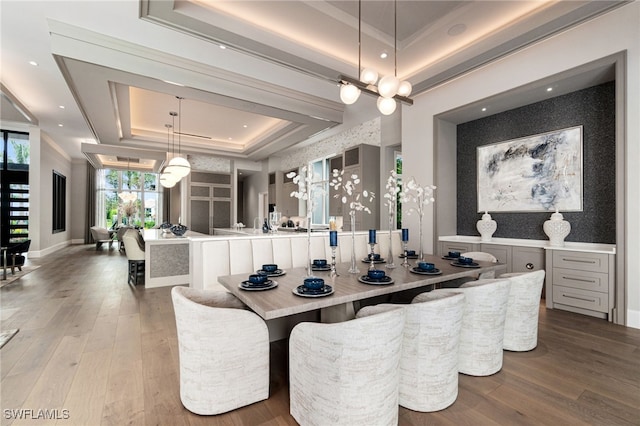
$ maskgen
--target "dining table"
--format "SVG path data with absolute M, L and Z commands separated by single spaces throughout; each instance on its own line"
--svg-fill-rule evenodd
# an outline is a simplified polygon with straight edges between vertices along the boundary
M 423 288 L 427 291 L 442 283 L 468 277 L 475 277 L 482 273 L 506 273 L 506 264 L 479 261 L 472 267 L 460 266 L 454 261 L 434 255 L 425 255 L 423 260 L 434 264 L 439 273 L 417 273 L 411 270 L 416 267 L 417 260 L 411 260 L 409 266 L 402 266 L 402 262 L 396 262 L 396 268 L 386 268 L 386 263 L 375 264 L 373 268 L 385 271 L 385 275 L 391 279 L 378 283 L 364 283 L 360 280 L 365 279 L 371 263 L 358 262 L 359 273 L 349 273 L 350 263 L 341 263 L 336 265 L 337 276 L 331 277 L 330 271 L 312 271 L 313 276 L 323 278 L 326 284 L 332 287 L 332 293 L 323 296 L 305 297 L 298 294 L 297 289 L 309 275 L 307 267 L 298 267 L 280 271 L 282 275 L 270 278 L 276 286 L 259 291 L 243 289 L 242 282 L 248 280 L 249 273 L 219 276 L 218 281 L 248 307 L 266 321 L 312 311 L 320 310 L 322 322 L 337 322 L 353 318 L 353 302 L 358 302 L 379 296 L 390 295 L 408 290 Z

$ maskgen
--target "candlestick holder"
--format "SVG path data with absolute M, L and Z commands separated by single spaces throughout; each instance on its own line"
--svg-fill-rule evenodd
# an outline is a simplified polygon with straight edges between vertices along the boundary
M 370 261 L 369 270 L 373 270 L 376 269 L 375 266 L 375 258 L 374 254 L 375 252 L 374 247 L 375 249 L 375 243 L 369 243 L 371 249 L 370 252 Z
M 408 261 L 408 242 L 403 240 L 402 245 L 403 243 L 404 259 L 401 265 L 406 268 L 410 266 L 410 264 Z
M 331 268 L 329 276 L 332 278 L 339 276 L 339 275 L 336 270 L 336 248 L 335 246 L 331 246 L 331 253 L 332 251 L 331 258 Z

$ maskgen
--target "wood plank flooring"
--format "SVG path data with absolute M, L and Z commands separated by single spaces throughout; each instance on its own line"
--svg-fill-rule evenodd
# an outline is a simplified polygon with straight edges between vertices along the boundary
M 296 424 L 289 412 L 286 341 L 272 344 L 270 399 L 220 416 L 198 416 L 187 411 L 180 403 L 177 338 L 169 288 L 147 289 L 127 285 L 127 258 L 115 249 L 95 250 L 95 245 L 70 246 L 44 258 L 28 261 L 43 267 L 0 289 L 1 329 L 19 328 L 20 332 L 0 351 L 1 425 L 218 425 L 222 426 L 255 425 L 276 426 Z M 566 312 L 546 309 L 541 305 L 539 344 L 535 350 L 525 353 L 505 352 L 503 369 L 493 376 L 480 378 L 460 375 L 458 400 L 450 407 L 437 413 L 418 413 L 399 407 L 399 425 L 640 425 L 640 330 L 613 325 L 605 321 Z

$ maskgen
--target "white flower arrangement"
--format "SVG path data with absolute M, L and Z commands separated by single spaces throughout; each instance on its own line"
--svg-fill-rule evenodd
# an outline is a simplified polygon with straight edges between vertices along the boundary
M 421 218 L 424 213 L 424 208 L 431 203 L 435 202 L 434 193 L 436 186 L 432 185 L 420 186 L 413 177 L 406 184 L 402 192 L 401 199 L 402 203 L 410 202 L 415 204 L 415 208 L 411 207 L 408 211 L 408 215 L 415 210 Z
M 385 199 L 384 204 L 388 207 L 390 215 L 394 213 L 397 206 L 397 202 L 400 195 L 401 189 L 399 184 L 398 186 L 398 176 L 396 170 L 391 170 L 385 187 L 387 191 L 383 196 Z
M 307 207 L 306 216 L 310 222 L 314 208 L 314 198 L 313 196 L 316 191 L 323 191 L 319 186 L 313 184 L 313 171 L 305 166 L 300 169 L 300 175 L 294 171 L 290 172 L 286 175 L 289 178 L 293 178 L 293 182 L 298 185 L 298 190 L 291 192 L 290 196 L 297 198 L 300 200 L 306 201 Z
M 362 211 L 371 214 L 371 210 L 361 201 L 368 199 L 369 203 L 371 203 L 375 197 L 374 193 L 370 191 L 364 190 L 360 193 L 356 192 L 356 186 L 361 182 L 357 174 L 352 174 L 348 180 L 343 179 L 344 174 L 344 170 L 340 170 L 334 169 L 332 172 L 332 179 L 329 185 L 337 191 L 341 191 L 333 197 L 340 199 L 341 203 L 349 205 L 349 213 L 352 217 L 356 211 Z

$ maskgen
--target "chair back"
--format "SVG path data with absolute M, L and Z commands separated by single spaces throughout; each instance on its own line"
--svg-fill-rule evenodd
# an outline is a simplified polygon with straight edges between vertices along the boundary
M 468 257 L 469 257 L 475 260 L 488 262 L 497 263 L 497 258 L 491 254 L 486 252 L 465 252 L 467 253 L 462 253 L 461 256 Z
M 545 277 L 545 270 L 539 270 L 531 272 L 502 274 L 499 278 L 507 278 L 511 281 L 511 285 L 505 322 L 505 328 L 503 348 L 512 351 L 528 351 L 534 349 L 537 345 L 538 323 L 541 295 Z
M 15 254 L 21 254 L 29 251 L 31 240 L 26 240 L 21 242 L 20 242 L 10 246 L 7 249 L 7 253 L 10 254 L 14 253 Z
M 139 243 L 140 239 L 138 231 L 134 229 L 128 229 L 125 233 L 123 237 L 123 241 L 125 246 L 125 252 L 128 260 L 133 261 L 138 261 L 145 260 L 145 252 L 143 248 L 141 248 Z
M 90 229 L 91 234 L 93 239 L 97 242 L 98 241 L 111 240 L 110 234 L 106 228 L 97 226 L 92 226 Z

